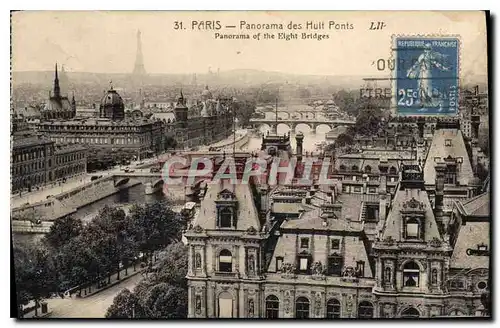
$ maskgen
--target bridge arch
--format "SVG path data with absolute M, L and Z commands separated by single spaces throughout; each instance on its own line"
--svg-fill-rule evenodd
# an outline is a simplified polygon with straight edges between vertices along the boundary
M 121 186 L 128 183 L 130 179 L 129 177 L 119 177 L 121 178 L 116 178 L 114 181 L 114 186 L 117 187 Z
M 325 134 L 331 131 L 332 130 L 332 126 L 328 124 L 324 123 L 319 123 L 321 124 L 317 124 L 315 128 L 316 133 Z
M 287 123 L 282 123 L 278 122 L 277 126 L 277 130 L 278 134 L 282 134 L 290 132 L 292 129 L 292 127 Z
M 313 129 L 310 124 L 301 122 L 295 126 L 295 132 L 299 132 L 299 131 L 305 134 L 310 134 Z
M 290 119 L 290 113 L 286 111 L 278 111 L 278 117 L 284 119 L 288 119 L 286 120 Z
M 258 125 L 257 123 L 256 129 L 261 132 L 265 134 L 268 132 L 266 131 L 271 131 L 272 129 L 272 128 L 269 124 L 265 123 L 259 123 Z

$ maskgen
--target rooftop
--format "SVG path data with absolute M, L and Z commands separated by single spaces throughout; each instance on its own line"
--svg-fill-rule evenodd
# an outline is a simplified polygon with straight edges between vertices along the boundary
M 117 121 L 112 120 L 103 118 L 74 118 L 76 119 L 62 121 L 58 120 L 53 120 L 41 122 L 40 125 L 45 126 L 131 126 L 140 126 L 152 124 L 156 121 L 144 118 L 128 118 L 123 120 Z
M 444 159 L 449 157 L 453 159 L 462 159 L 462 163 L 457 168 L 457 181 L 462 185 L 468 185 L 470 180 L 474 177 L 474 175 L 467 150 L 465 144 L 462 133 L 459 129 L 444 128 L 436 130 L 433 137 L 432 142 L 427 155 L 424 168 L 424 177 L 426 185 L 435 185 L 436 174 L 435 167 L 436 163 L 444 161 Z

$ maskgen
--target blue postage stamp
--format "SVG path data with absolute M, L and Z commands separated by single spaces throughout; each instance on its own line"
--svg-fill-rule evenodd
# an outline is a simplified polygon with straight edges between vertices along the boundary
M 396 37 L 393 51 L 396 65 L 394 83 L 397 111 L 398 115 L 441 115 L 452 116 L 458 114 L 459 78 L 459 52 L 460 40 L 455 37 Z

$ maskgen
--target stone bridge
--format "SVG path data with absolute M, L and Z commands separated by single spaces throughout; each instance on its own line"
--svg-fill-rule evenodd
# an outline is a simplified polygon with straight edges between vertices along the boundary
M 279 111 L 278 109 L 278 117 L 279 117 L 283 119 L 315 119 L 320 117 L 318 117 L 320 113 L 321 112 L 313 111 Z
M 190 197 L 198 190 L 201 183 L 212 179 L 212 173 L 205 176 L 198 176 L 189 173 L 189 170 L 179 170 L 169 175 L 169 178 L 177 181 L 166 184 L 164 177 L 162 172 L 154 173 L 141 172 L 117 173 L 112 174 L 115 187 L 128 184 L 135 184 L 140 183 L 144 185 L 146 194 L 152 194 L 158 191 L 163 190 L 169 198 L 175 201 L 182 200 Z
M 250 119 L 250 125 L 255 129 L 260 129 L 261 127 L 266 125 L 270 127 L 270 129 L 275 131 L 278 125 L 283 125 L 288 126 L 292 133 L 296 132 L 296 127 L 300 124 L 306 125 L 310 128 L 312 133 L 316 132 L 317 127 L 324 125 L 328 126 L 332 130 L 339 126 L 350 126 L 355 124 L 355 121 L 343 120 L 316 119 L 301 120 L 295 119 L 280 119 L 277 121 L 273 119 Z

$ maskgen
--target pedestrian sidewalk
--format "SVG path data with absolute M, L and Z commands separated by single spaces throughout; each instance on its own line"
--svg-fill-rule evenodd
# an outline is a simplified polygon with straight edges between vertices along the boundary
M 34 190 L 31 192 L 22 192 L 20 196 L 18 192 L 17 194 L 11 195 L 11 208 L 16 208 L 24 205 L 27 203 L 32 204 L 46 200 L 48 196 L 55 196 L 90 182 L 90 176 L 86 175 L 81 175 L 81 176 L 68 180 L 65 183 L 61 182 L 55 183 L 42 187 L 38 190 Z
M 81 296 L 78 295 L 79 293 L 77 289 L 70 297 L 85 298 L 94 295 L 100 292 L 118 284 L 142 272 L 143 268 L 140 268 L 140 264 L 136 264 L 136 271 L 132 266 L 128 268 L 128 275 L 125 275 L 125 269 L 120 270 L 120 278 L 121 279 L 117 280 L 118 274 L 116 273 L 112 275 L 109 284 L 107 282 L 108 278 L 101 280 L 107 283 L 106 284 L 98 288 L 98 284 L 96 283 L 91 286 L 91 290 L 92 291 L 88 292 L 88 287 L 81 292 Z

